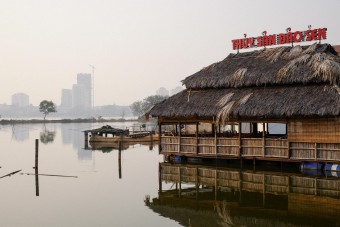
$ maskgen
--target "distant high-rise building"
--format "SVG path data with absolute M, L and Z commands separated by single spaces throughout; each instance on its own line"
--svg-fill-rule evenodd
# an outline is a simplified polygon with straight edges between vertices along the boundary
M 163 96 L 169 96 L 169 92 L 166 88 L 162 87 L 161 87 L 156 91 L 156 95 Z
M 91 105 L 86 105 L 85 96 L 86 98 L 86 88 L 84 85 L 74 84 L 72 88 L 72 107 L 79 110 L 83 110 L 89 108 L 90 106 Z
M 12 95 L 12 105 L 15 106 L 24 107 L 29 106 L 29 96 L 23 93 L 17 93 Z
M 174 95 L 182 91 L 183 90 L 184 90 L 182 87 L 178 86 L 177 87 L 171 90 L 171 95 Z
M 92 85 L 91 78 L 91 74 L 85 73 L 80 73 L 78 74 L 77 75 L 77 85 L 72 87 L 76 90 L 72 91 L 74 97 L 73 98 L 74 104 L 73 102 L 73 107 L 80 107 L 85 109 L 89 109 L 91 108 L 92 100 L 91 91 Z
M 60 107 L 67 109 L 65 108 L 71 108 L 72 106 L 72 90 L 70 89 L 62 89 L 61 99 L 61 103 Z

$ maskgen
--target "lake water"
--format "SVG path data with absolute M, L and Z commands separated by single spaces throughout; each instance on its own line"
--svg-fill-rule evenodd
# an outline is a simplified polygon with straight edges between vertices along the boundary
M 264 169 L 241 168 L 229 164 L 207 165 L 194 160 L 185 164 L 172 164 L 163 162 L 163 156 L 158 154 L 158 146 L 142 145 L 132 145 L 121 151 L 120 163 L 118 149 L 85 150 L 83 130 L 100 127 L 104 124 L 77 123 L 71 124 L 27 124 L 11 126 L 0 126 L 0 167 L 0 186 L 0 226 L 242 226 L 340 226 L 340 180 L 335 173 L 302 173 L 298 170 L 283 170 L 276 166 Z M 39 175 L 35 175 L 35 139 L 39 139 Z M 112 127 L 127 128 L 132 123 L 113 123 Z M 22 170 L 10 176 L 4 175 Z M 60 176 L 47 176 L 43 174 L 58 175 Z

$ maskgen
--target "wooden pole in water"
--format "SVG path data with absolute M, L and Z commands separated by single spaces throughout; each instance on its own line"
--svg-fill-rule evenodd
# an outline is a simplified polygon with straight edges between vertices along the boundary
M 152 150 L 153 148 L 153 133 L 154 132 L 150 131 L 150 143 L 149 150 Z
M 161 165 L 160 162 L 158 167 L 159 181 L 159 196 L 162 192 L 162 172 Z
M 119 179 L 123 178 L 122 177 L 121 164 L 121 143 L 123 142 L 120 141 L 118 142 L 119 144 L 118 159 L 119 173 Z
M 37 138 L 35 141 L 35 167 L 37 170 L 38 166 L 38 156 L 39 142 Z
M 84 134 L 84 141 L 85 149 L 88 149 L 88 138 L 89 134 L 88 136 L 89 132 L 87 131 L 85 131 Z
M 160 153 L 162 148 L 161 143 L 162 145 L 161 136 L 161 124 L 163 123 L 159 122 L 158 127 L 158 142 L 159 140 L 158 146 L 159 150 L 158 148 L 159 152 Z
M 39 196 L 39 183 L 38 162 L 38 155 L 39 145 L 39 141 L 37 138 L 35 141 L 35 180 L 36 192 L 36 196 Z
M 39 177 L 38 168 L 35 168 L 35 180 L 36 192 L 36 196 L 39 196 Z

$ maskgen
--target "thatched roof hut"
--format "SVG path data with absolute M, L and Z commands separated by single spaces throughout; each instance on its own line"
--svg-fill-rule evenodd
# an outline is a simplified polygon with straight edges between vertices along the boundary
M 332 117 L 340 115 L 340 58 L 332 46 L 328 44 L 315 44 L 308 46 L 297 46 L 291 47 L 287 46 L 235 54 L 231 54 L 222 61 L 209 65 L 198 72 L 186 78 L 182 81 L 186 89 L 155 106 L 149 113 L 154 116 L 170 117 L 203 118 L 213 118 L 220 122 L 226 122 L 231 119 L 236 120 L 250 118 L 258 118 L 279 119 L 299 117 Z
M 293 161 L 312 161 L 333 162 L 340 163 L 340 57 L 330 44 L 315 44 L 308 46 L 285 46 L 274 48 L 257 50 L 250 52 L 231 54 L 223 60 L 206 67 L 182 81 L 187 89 L 155 105 L 148 114 L 159 117 L 159 130 L 168 132 L 161 136 L 160 149 L 162 154 L 202 157 L 242 158 Z

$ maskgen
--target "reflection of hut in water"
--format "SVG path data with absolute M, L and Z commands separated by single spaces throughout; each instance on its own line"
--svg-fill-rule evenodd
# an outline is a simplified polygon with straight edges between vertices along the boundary
M 111 152 L 113 150 L 126 150 L 133 146 L 138 145 L 149 146 L 149 149 L 152 150 L 156 145 L 152 143 L 148 142 L 138 142 L 140 141 L 132 142 L 120 141 L 122 142 L 117 141 L 119 142 L 89 142 L 90 146 L 85 149 L 96 150 L 100 150 L 104 152 L 105 153 Z
M 184 225 L 188 226 L 190 221 L 192 226 L 225 226 L 240 225 L 251 226 L 255 225 L 264 226 L 334 226 L 340 222 L 340 179 L 303 175 L 299 173 L 292 173 L 242 170 L 238 169 L 190 165 L 176 165 L 162 162 L 159 167 L 159 196 L 155 198 L 146 200 L 146 205 L 155 212 L 179 222 Z M 164 184 L 169 188 L 163 189 Z
M 159 129 L 163 131 L 167 128 L 168 132 L 160 137 L 160 153 L 167 155 L 171 155 L 233 159 L 251 159 L 294 162 L 310 161 L 340 163 L 340 58 L 330 44 L 315 44 L 308 46 L 286 46 L 243 53 L 231 54 L 220 62 L 215 63 L 184 79 L 185 90 L 156 105 L 148 114 L 158 117 Z

